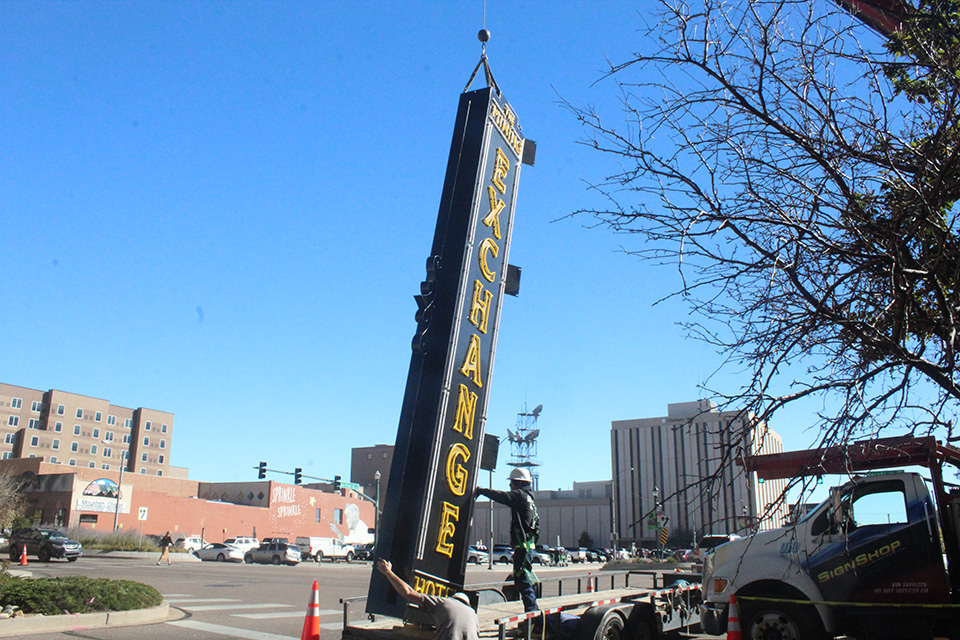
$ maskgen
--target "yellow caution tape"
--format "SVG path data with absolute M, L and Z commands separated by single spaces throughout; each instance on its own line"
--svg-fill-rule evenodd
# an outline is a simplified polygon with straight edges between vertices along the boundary
M 865 603 L 821 601 L 798 599 L 776 598 L 753 596 L 736 596 L 737 600 L 770 602 L 806 605 L 819 605 L 853 607 L 876 608 L 934 608 L 938 609 L 949 608 L 960 608 L 960 605 L 950 604 L 923 604 L 919 603 L 915 604 L 901 603 Z

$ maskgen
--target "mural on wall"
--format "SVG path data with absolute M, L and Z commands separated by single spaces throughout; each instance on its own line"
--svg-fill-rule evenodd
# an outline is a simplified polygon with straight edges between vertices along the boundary
M 119 486 L 112 480 L 105 478 L 100 478 L 88 484 L 83 490 L 82 495 L 87 496 L 94 496 L 110 498 L 116 498 L 119 492 Z
M 345 508 L 344 519 L 349 531 L 344 541 L 351 544 L 372 544 L 374 541 L 374 535 L 371 531 L 371 526 L 364 522 L 360 515 L 360 510 L 358 505 L 354 503 L 350 503 Z
M 123 513 L 129 513 L 129 504 L 122 499 L 130 496 L 120 496 L 119 486 L 112 480 L 105 478 L 101 478 L 91 482 L 82 490 L 81 495 L 76 499 L 76 511 L 108 513 L 118 512 Z
M 288 485 L 275 485 L 271 488 L 270 499 L 271 516 L 278 527 L 293 531 L 306 527 L 314 522 L 320 522 L 320 514 L 316 512 L 319 506 L 316 496 L 310 496 L 304 502 L 300 488 Z M 360 506 L 356 503 L 347 503 L 340 515 L 326 521 L 334 537 L 345 543 L 356 544 L 365 544 L 372 543 L 374 538 L 369 525 L 360 516 Z M 323 510 L 330 515 L 336 514 L 341 509 Z M 341 529 L 346 528 L 346 533 Z

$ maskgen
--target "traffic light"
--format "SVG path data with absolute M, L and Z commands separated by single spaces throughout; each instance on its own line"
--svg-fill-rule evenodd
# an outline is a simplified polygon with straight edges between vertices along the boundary
M 301 484 L 301 477 L 302 469 L 300 468 L 295 468 L 294 473 L 294 483 L 298 485 Z
M 266 467 L 267 463 L 263 461 L 262 460 L 259 464 L 259 479 L 265 479 L 266 475 Z
M 341 490 L 341 477 L 340 475 L 336 475 L 334 476 L 334 480 L 333 487 L 335 492 L 340 492 Z

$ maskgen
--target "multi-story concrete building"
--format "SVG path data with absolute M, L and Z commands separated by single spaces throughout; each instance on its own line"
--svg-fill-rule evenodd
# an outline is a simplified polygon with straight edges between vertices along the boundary
M 669 404 L 667 417 L 613 421 L 611 434 L 614 516 L 614 534 L 622 545 L 655 546 L 665 519 L 668 532 L 688 531 L 699 537 L 711 533 L 745 533 L 757 527 L 764 529 L 783 526 L 787 512 L 782 496 L 786 486 L 785 480 L 758 482 L 755 474 L 747 474 L 734 461 L 743 455 L 782 452 L 781 437 L 766 425 L 736 411 L 721 411 L 710 401 Z
M 51 463 L 105 470 L 118 470 L 145 475 L 187 477 L 187 470 L 169 465 L 174 419 L 173 413 L 143 408 L 132 409 L 111 404 L 108 400 L 56 390 L 44 391 L 0 383 L 0 459 L 41 457 Z
M 361 486 L 364 493 L 372 498 L 376 498 L 379 489 L 379 495 L 382 497 L 387 495 L 387 487 L 391 471 L 394 445 L 379 444 L 368 447 L 356 447 L 351 450 L 351 464 L 350 481 Z M 379 471 L 379 487 L 377 477 Z
M 540 543 L 550 546 L 578 546 L 582 534 L 586 532 L 596 547 L 608 547 L 610 543 L 611 518 L 611 483 L 607 480 L 606 481 L 574 482 L 571 490 L 541 490 L 533 492 L 540 520 Z M 471 542 L 481 541 L 485 544 L 489 542 L 491 515 L 493 523 L 493 544 L 509 544 L 510 512 L 509 508 L 491 501 L 480 500 L 475 506 L 470 537 Z

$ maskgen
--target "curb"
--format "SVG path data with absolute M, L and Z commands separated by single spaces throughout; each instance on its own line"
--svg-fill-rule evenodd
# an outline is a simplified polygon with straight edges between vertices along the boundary
M 147 609 L 116 612 L 102 612 L 56 616 L 31 616 L 0 621 L 0 637 L 19 637 L 32 634 L 73 631 L 110 627 L 116 627 L 148 624 L 164 621 L 171 615 L 168 603 L 164 600 L 159 606 Z

